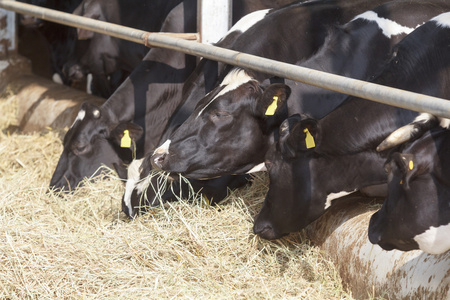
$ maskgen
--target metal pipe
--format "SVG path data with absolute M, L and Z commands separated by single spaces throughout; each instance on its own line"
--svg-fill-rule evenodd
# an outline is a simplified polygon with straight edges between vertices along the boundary
M 37 18 L 62 24 L 73 27 L 89 30 L 134 42 L 142 44 L 145 44 L 145 37 L 149 35 L 168 35 L 183 39 L 199 41 L 199 33 L 164 33 L 162 32 L 152 33 L 112 23 L 96 20 L 42 7 L 14 1 L 6 1 L 0 0 L 0 8 L 13 11 L 17 13 L 31 15 Z
M 185 53 L 210 59 L 245 68 L 249 68 L 258 71 L 320 87 L 390 105 L 421 112 L 426 112 L 441 117 L 450 118 L 450 101 L 443 99 L 379 85 L 359 80 L 352 79 L 341 76 L 268 59 L 206 44 L 202 44 L 165 35 L 145 32 L 127 27 L 73 15 L 53 10 L 7 0 L 0 0 L 0 8 L 11 10 L 25 14 L 29 14 L 42 19 L 97 32 L 155 47 L 167 48 Z

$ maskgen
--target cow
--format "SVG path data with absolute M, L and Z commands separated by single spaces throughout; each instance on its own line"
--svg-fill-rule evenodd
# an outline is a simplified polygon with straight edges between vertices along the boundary
M 247 70 L 236 68 L 227 76 L 219 87 L 202 99 L 189 119 L 172 134 L 164 145 L 155 151 L 152 160 L 153 165 L 166 171 L 177 172 L 189 177 L 199 179 L 231 174 L 241 174 L 251 170 L 255 166 L 264 161 L 264 155 L 273 140 L 278 127 L 287 116 L 298 113 L 306 113 L 315 118 L 321 118 L 345 100 L 346 95 L 291 81 L 287 81 L 284 89 L 276 84 L 264 86 L 261 74 Z M 422 1 L 395 1 L 380 6 L 357 16 L 345 25 L 331 28 L 324 44 L 316 54 L 307 60 L 299 62 L 300 66 L 329 72 L 354 78 L 369 80 L 374 78 L 383 62 L 388 59 L 391 48 L 419 24 L 444 11 L 450 7 L 444 3 L 438 7 Z M 274 101 L 276 99 L 277 108 L 272 111 L 267 110 Z M 277 43 L 272 47 L 280 47 Z M 286 102 L 289 95 L 291 100 Z
M 165 126 L 164 121 L 166 107 L 172 104 L 176 107 L 176 100 L 168 101 L 169 96 L 175 98 L 182 85 L 194 69 L 196 64 L 196 58 L 174 51 L 152 47 L 144 59 L 126 80 L 102 106 L 83 104 L 78 116 L 64 138 L 63 144 L 64 148 L 50 182 L 50 188 L 60 190 L 71 190 L 77 187 L 82 180 L 94 176 L 102 165 L 115 169 L 121 178 L 126 178 L 126 165 L 132 161 L 134 154 L 138 158 L 143 155 L 145 149 L 151 149 L 156 146 L 148 139 L 137 139 L 145 134 L 146 128 L 151 128 L 155 131 L 162 131 Z M 196 26 L 196 0 L 189 0 L 173 9 L 168 16 L 162 28 L 166 31 L 177 32 L 182 32 L 194 30 Z M 129 147 L 120 147 L 125 129 L 132 142 Z M 149 112 L 154 112 L 154 116 L 146 117 Z M 162 129 L 158 129 L 161 122 Z M 185 5 L 189 8 L 184 10 Z M 162 109 L 157 109 L 165 105 Z
M 19 40 L 18 49 L 19 53 L 31 59 L 33 64 L 32 68 L 34 73 L 53 80 L 58 83 L 63 83 L 68 84 L 68 80 L 63 73 L 63 65 L 67 62 L 76 42 L 76 29 L 63 25 L 43 20 L 27 15 L 20 15 L 19 30 Z M 21 2 L 64 12 L 70 13 L 79 5 L 82 0 L 69 0 L 65 1 L 45 0 L 18 0 Z M 39 51 L 34 47 L 29 47 L 33 40 Z M 42 62 L 43 58 L 47 60 Z
M 67 191 L 75 189 L 85 178 L 93 178 L 102 166 L 115 169 L 121 178 L 127 178 L 126 168 L 133 158 L 140 158 L 147 152 L 155 148 L 166 128 L 170 118 L 181 101 L 181 95 L 185 83 L 196 66 L 196 58 L 171 50 L 156 48 L 152 48 L 141 63 L 105 103 L 100 107 L 88 104 L 83 105 L 78 116 L 64 138 L 63 144 L 64 148 L 50 182 L 50 189 Z M 168 14 L 162 30 L 169 32 L 192 32 L 196 25 L 196 0 L 186 0 Z M 201 82 L 196 82 L 199 92 L 204 93 L 217 69 L 217 63 L 205 61 L 202 65 L 211 65 L 212 72 L 204 72 L 205 76 L 200 76 Z M 239 32 L 233 31 L 230 38 L 222 40 L 221 45 L 228 48 Z M 120 147 L 126 129 L 131 144 L 124 148 Z M 202 83 L 206 77 L 206 85 Z M 183 109 L 178 111 L 182 113 Z
M 385 250 L 399 249 L 405 251 L 420 249 L 425 252 L 433 254 L 439 254 L 450 250 L 450 176 L 449 171 L 450 131 L 438 127 L 427 131 L 422 137 L 406 145 L 402 146 L 403 150 L 391 153 L 385 165 L 388 181 L 388 195 L 379 211 L 371 216 L 368 233 L 369 239 L 373 244 L 377 244 Z M 445 43 L 449 44 L 449 38 Z
M 76 82 L 84 79 L 88 73 L 92 73 L 92 81 L 91 88 L 94 95 L 108 98 L 112 93 L 143 59 L 149 49 L 144 45 L 79 28 L 77 32 L 78 41 L 74 51 L 64 66 L 64 72 L 71 81 Z M 72 14 L 116 24 L 151 32 L 159 32 L 166 17 L 173 8 L 182 2 L 182 0 L 149 0 L 145 1 L 137 0 L 130 1 L 122 0 L 83 0 Z
M 319 120 L 302 116 L 292 116 L 283 122 L 280 128 L 278 143 L 272 145 L 266 155 L 265 164 L 269 172 L 270 184 L 263 206 L 254 223 L 254 233 L 266 239 L 275 239 L 291 232 L 300 230 L 323 214 L 335 199 L 367 186 L 385 184 L 387 180 L 384 168 L 386 152 L 377 152 L 377 146 L 396 128 L 414 122 L 436 122 L 436 118 L 430 115 L 366 100 L 350 95 L 338 108 Z M 450 98 L 450 58 L 448 50 L 450 29 L 448 21 L 450 14 L 446 13 L 438 16 L 416 29 L 395 46 L 390 59 L 380 74 L 373 82 L 401 89 L 444 98 Z M 442 120 L 438 123 L 447 129 L 449 123 Z
M 252 26 L 246 26 L 246 30 L 235 39 L 230 49 L 292 63 L 309 57 L 318 50 L 323 43 L 327 34 L 329 26 L 350 19 L 367 8 L 387 1 L 377 1 L 369 3 L 365 1 L 337 1 L 322 0 L 318 1 L 300 2 L 276 10 L 272 10 L 265 14 L 261 21 Z M 166 140 L 174 130 L 184 122 L 193 111 L 198 102 L 210 89 L 214 87 L 214 83 L 228 73 L 229 68 L 221 65 L 210 75 L 210 71 L 194 71 L 194 75 L 202 74 L 196 82 L 188 86 L 183 94 L 187 96 L 171 119 L 167 129 L 160 140 Z M 148 181 L 146 177 L 152 172 L 153 168 L 149 154 L 142 160 L 136 161 L 133 170 L 140 170 L 136 172 L 130 172 L 123 200 L 127 207 L 135 207 L 135 203 L 139 204 L 141 199 L 147 198 L 150 204 L 159 204 L 160 201 L 153 200 L 153 189 L 148 188 Z M 146 196 L 144 190 L 151 194 Z M 209 64 L 210 60 L 204 63 Z M 296 35 L 296 39 L 291 38 Z

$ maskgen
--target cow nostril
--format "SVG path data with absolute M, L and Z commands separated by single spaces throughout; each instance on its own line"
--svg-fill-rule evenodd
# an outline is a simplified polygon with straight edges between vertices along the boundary
M 261 222 L 255 221 L 254 227 L 253 228 L 253 232 L 257 235 L 264 239 L 271 240 L 275 239 L 279 237 L 277 233 L 275 231 L 273 227 L 269 222 L 265 221 Z
M 160 153 L 158 154 L 154 154 L 152 157 L 152 163 L 153 167 L 158 169 L 162 169 L 163 164 L 167 156 L 167 154 L 165 153 Z

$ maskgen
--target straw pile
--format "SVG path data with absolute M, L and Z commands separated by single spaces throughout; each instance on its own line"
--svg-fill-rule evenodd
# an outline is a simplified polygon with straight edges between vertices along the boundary
M 135 220 L 128 220 L 122 212 L 120 203 L 124 188 L 123 183 L 115 176 L 89 183 L 71 195 L 49 192 L 47 187 L 62 149 L 61 133 L 53 130 L 25 135 L 7 129 L 16 124 L 15 96 L 5 92 L 0 101 L 0 158 L 0 298 L 13 299 L 164 299 L 168 298 L 199 299 L 352 299 L 343 289 L 335 268 L 319 250 L 309 244 L 302 234 L 294 234 L 274 242 L 263 241 L 252 233 L 253 219 L 261 206 L 267 187 L 267 177 L 256 177 L 253 185 L 235 192 L 218 206 L 213 207 L 202 204 L 200 200 L 179 201 L 151 211 Z

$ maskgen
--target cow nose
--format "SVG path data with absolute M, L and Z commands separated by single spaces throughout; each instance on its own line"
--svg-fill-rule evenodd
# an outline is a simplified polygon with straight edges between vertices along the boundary
M 167 156 L 167 153 L 163 152 L 159 153 L 155 153 L 154 155 L 152 155 L 151 161 L 153 168 L 158 169 L 162 169 L 163 164 Z
M 376 244 L 378 244 L 381 240 L 381 233 L 379 232 L 375 232 L 372 230 L 371 232 L 369 229 L 368 237 L 370 242 L 375 245 Z
M 368 235 L 369 241 L 373 244 L 379 244 L 382 238 L 382 232 L 379 219 L 378 218 L 378 214 L 380 213 L 376 212 L 378 213 L 373 214 L 370 219 L 368 229 Z
M 271 223 L 266 220 L 262 221 L 260 221 L 257 219 L 254 224 L 253 228 L 253 232 L 257 235 L 264 239 L 271 240 L 275 239 L 279 237 L 277 233 L 275 231 Z

